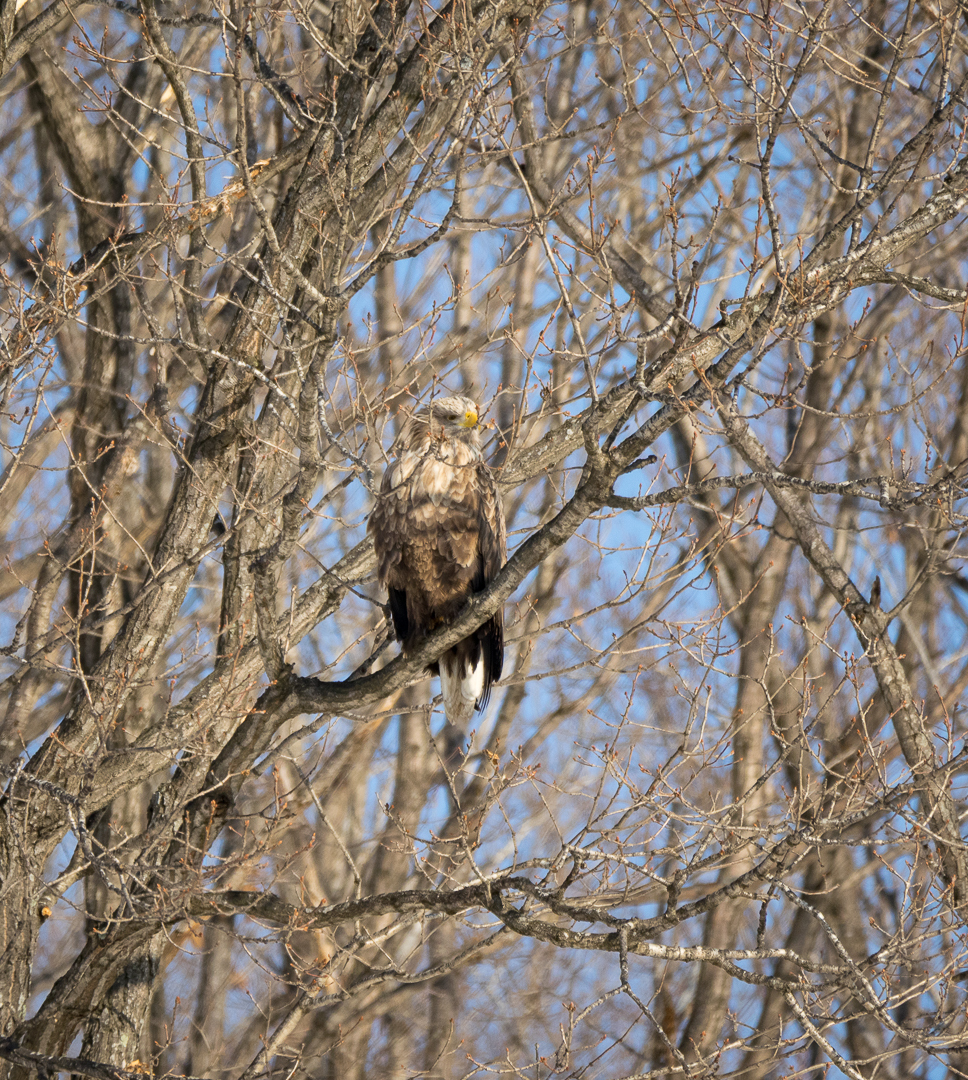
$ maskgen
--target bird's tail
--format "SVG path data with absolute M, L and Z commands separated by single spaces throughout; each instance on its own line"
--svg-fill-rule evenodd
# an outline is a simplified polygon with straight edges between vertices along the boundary
M 479 653 L 476 663 L 470 663 L 467 658 L 451 652 L 441 657 L 439 664 L 441 688 L 445 714 L 448 721 L 464 733 L 474 713 L 477 700 L 482 696 L 484 687 L 484 666 L 483 659 Z

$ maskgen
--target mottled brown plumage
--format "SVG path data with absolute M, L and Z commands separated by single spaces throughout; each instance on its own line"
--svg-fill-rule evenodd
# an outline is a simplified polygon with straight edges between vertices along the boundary
M 481 457 L 477 405 L 465 397 L 449 397 L 437 401 L 411 418 L 401 436 L 397 457 L 386 471 L 368 529 L 374 538 L 380 583 L 386 586 L 395 633 L 406 654 L 426 635 L 455 618 L 472 594 L 483 590 L 506 561 L 506 531 L 503 510 L 491 471 Z M 447 719 L 462 729 L 475 710 L 485 708 L 492 683 L 500 677 L 503 659 L 503 612 L 498 612 L 475 632 L 442 655 L 431 671 L 439 674 Z

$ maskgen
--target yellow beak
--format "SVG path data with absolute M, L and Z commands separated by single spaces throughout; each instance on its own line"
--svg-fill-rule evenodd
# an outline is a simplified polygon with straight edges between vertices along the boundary
M 467 428 L 472 428 L 476 426 L 478 422 L 478 415 L 476 411 L 472 410 L 467 410 L 464 418 L 460 426 Z

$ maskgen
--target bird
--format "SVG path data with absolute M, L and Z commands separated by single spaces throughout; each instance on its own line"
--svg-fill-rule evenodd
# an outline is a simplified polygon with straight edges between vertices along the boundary
M 453 620 L 473 595 L 484 590 L 506 562 L 506 523 L 494 475 L 481 454 L 478 405 L 466 396 L 450 396 L 435 400 L 411 416 L 400 435 L 395 457 L 386 469 L 367 528 L 374 541 L 380 584 L 387 589 L 393 630 L 406 656 L 430 633 Z M 492 685 L 501 677 L 504 643 L 504 611 L 500 609 L 483 624 L 440 656 L 427 670 L 439 676 L 446 720 L 462 737 L 473 714 L 486 708 Z

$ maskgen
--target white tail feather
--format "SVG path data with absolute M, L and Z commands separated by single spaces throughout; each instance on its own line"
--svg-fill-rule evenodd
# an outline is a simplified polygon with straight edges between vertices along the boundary
M 466 732 L 467 726 L 474 714 L 476 702 L 483 692 L 484 682 L 484 667 L 482 659 L 462 677 L 458 673 L 459 665 L 455 657 L 442 657 L 440 661 L 440 679 L 445 715 L 449 722 L 459 728 L 462 733 Z

